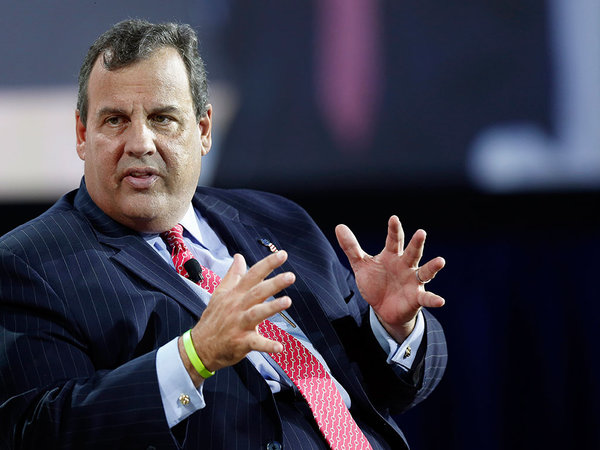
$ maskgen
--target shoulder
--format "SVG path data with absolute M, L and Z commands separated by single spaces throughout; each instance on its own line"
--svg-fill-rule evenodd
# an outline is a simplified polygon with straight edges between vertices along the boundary
M 76 191 L 65 195 L 46 211 L 37 217 L 23 224 L 4 235 L 0 237 L 0 250 L 5 251 L 24 257 L 33 251 L 39 255 L 43 255 L 56 248 L 61 247 L 75 236 L 81 237 L 89 227 L 84 217 L 74 208 L 73 203 Z
M 275 204 L 280 205 L 280 204 L 299 207 L 296 203 L 278 194 L 252 189 L 228 189 L 202 186 L 197 187 L 197 194 L 204 195 L 217 198 L 228 203 L 244 204 L 249 200 L 254 201 L 260 204 L 269 205 Z
M 205 198 L 203 199 L 212 199 L 237 210 L 240 214 L 258 219 L 262 218 L 270 220 L 281 220 L 286 219 L 312 222 L 312 220 L 306 211 L 299 205 L 293 201 L 277 194 L 257 190 L 247 189 L 225 189 L 209 187 L 199 187 L 196 194 Z

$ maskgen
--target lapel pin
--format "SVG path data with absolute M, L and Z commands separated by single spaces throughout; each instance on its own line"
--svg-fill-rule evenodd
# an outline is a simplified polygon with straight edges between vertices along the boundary
M 258 240 L 259 242 L 260 243 L 266 247 L 273 253 L 277 252 L 278 250 L 276 246 L 271 242 L 267 239 L 263 238 Z
M 278 251 L 277 247 L 271 242 L 268 239 L 264 238 L 260 238 L 262 239 L 258 239 L 258 242 L 269 249 L 272 253 L 274 253 Z M 279 312 L 279 314 L 288 324 L 294 328 L 296 328 L 296 326 L 292 320 L 288 317 L 286 315 L 284 312 Z

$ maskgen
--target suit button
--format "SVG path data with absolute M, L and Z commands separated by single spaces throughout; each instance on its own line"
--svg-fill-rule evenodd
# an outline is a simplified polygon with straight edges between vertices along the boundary
M 282 446 L 279 442 L 275 441 L 274 441 L 267 443 L 267 450 L 282 450 L 283 447 Z

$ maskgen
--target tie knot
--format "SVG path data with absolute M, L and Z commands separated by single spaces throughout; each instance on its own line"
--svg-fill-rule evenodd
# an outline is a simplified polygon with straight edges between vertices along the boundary
M 183 236 L 183 226 L 180 224 L 178 224 L 169 230 L 164 232 L 160 235 L 163 240 L 172 248 L 179 246 L 184 245 Z

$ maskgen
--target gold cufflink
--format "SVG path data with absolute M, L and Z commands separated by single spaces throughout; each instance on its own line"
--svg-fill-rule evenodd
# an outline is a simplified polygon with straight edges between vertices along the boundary
M 410 346 L 407 346 L 406 350 L 405 348 L 404 357 L 403 355 L 404 359 L 409 358 L 411 354 L 411 350 L 412 351 Z
M 189 395 L 183 393 L 181 393 L 178 399 L 180 403 L 184 406 L 188 405 L 190 403 L 190 399 Z

